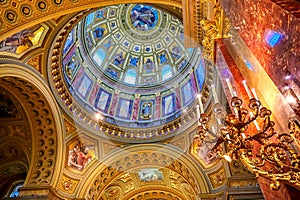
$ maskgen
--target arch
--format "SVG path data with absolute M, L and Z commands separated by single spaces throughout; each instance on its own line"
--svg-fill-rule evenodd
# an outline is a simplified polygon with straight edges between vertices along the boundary
M 114 181 L 128 172 L 130 173 L 142 168 L 157 168 L 166 169 L 167 171 L 171 171 L 180 175 L 184 181 L 192 190 L 193 195 L 195 196 L 209 192 L 209 188 L 205 180 L 204 174 L 200 168 L 201 168 L 193 158 L 185 154 L 171 145 L 151 144 L 144 144 L 142 145 L 125 147 L 109 155 L 101 161 L 99 161 L 92 166 L 87 173 L 91 173 L 82 182 L 79 188 L 84 188 L 75 196 L 82 198 L 93 198 L 98 199 Z
M 11 59 L 8 64 L 7 60 L 0 61 L 0 83 L 11 91 L 14 95 L 18 96 L 19 100 L 25 105 L 23 107 L 28 116 L 29 123 L 32 131 L 33 146 L 32 151 L 32 158 L 24 186 L 24 187 L 28 187 L 36 185 L 45 186 L 50 186 L 54 187 L 57 184 L 60 173 L 56 172 L 54 175 L 54 170 L 58 171 L 62 169 L 64 159 L 62 159 L 64 150 L 63 142 L 64 134 L 63 124 L 59 108 L 48 86 L 38 73 L 30 70 L 27 66 Z
M 64 1 L 60 1 L 61 3 L 52 2 L 40 0 L 35 0 L 29 5 L 27 5 L 27 2 L 23 2 L 19 5 L 15 7 L 10 6 L 10 4 L 5 4 L 0 5 L 3 11 L 1 15 L 0 22 L 0 41 L 26 28 L 32 26 L 50 19 L 59 17 L 67 14 L 89 9 L 106 6 L 117 4 L 136 3 L 146 3 L 166 5 L 178 8 L 182 8 L 182 2 L 179 0 L 168 0 L 164 1 L 160 0 L 155 0 L 151 1 L 147 0 L 141 0 L 139 1 L 135 0 L 131 1 L 125 0 L 120 0 L 116 1 L 112 0 L 101 1 L 93 0 L 80 0 Z M 26 13 L 21 9 L 26 5 Z M 34 19 L 32 18 L 34 15 Z

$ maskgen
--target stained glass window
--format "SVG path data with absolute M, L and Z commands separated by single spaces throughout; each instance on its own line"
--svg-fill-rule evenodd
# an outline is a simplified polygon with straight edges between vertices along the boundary
M 265 40 L 267 44 L 271 47 L 273 47 L 278 44 L 282 37 L 282 36 L 283 35 L 278 32 L 271 30 L 267 30 L 265 33 Z

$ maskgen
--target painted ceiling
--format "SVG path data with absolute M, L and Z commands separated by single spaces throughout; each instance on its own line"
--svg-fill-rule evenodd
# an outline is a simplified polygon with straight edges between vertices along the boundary
M 101 121 L 120 127 L 131 129 L 143 129 L 151 127 L 158 127 L 177 119 L 193 105 L 195 95 L 202 90 L 204 84 L 206 70 L 201 48 L 184 48 L 183 26 L 180 20 L 164 11 L 148 5 L 134 4 L 123 4 L 103 8 L 89 13 L 72 28 L 65 40 L 62 51 L 62 71 L 66 85 L 73 100 L 77 102 L 85 112 Z M 153 133 L 136 136 L 128 133 L 122 136 L 129 138 L 135 137 L 148 139 L 175 130 L 164 131 L 160 128 Z M 70 108 L 73 118 L 74 108 Z M 101 129 L 96 124 L 96 129 Z

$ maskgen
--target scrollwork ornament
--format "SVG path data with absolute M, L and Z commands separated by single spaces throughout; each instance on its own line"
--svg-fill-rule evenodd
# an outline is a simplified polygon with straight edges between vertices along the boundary
M 281 183 L 286 183 L 300 189 L 300 155 L 295 151 L 291 145 L 294 141 L 294 135 L 300 133 L 295 119 L 289 122 L 289 133 L 277 134 L 274 129 L 275 123 L 271 119 L 272 111 L 264 107 L 261 108 L 261 103 L 255 99 L 251 99 L 248 106 L 249 110 L 243 107 L 243 101 L 237 97 L 233 97 L 230 105 L 234 111 L 234 113 L 228 113 L 223 121 L 222 127 L 219 131 L 219 139 L 217 145 L 225 142 L 227 148 L 227 152 L 218 151 L 218 155 L 229 161 L 228 157 L 235 160 L 239 159 L 247 169 L 257 176 L 261 176 L 271 180 L 270 187 L 275 190 L 279 189 Z M 203 135 L 207 134 L 207 131 L 210 131 L 208 126 L 209 122 L 209 118 L 205 114 L 201 114 L 200 122 L 202 122 L 201 126 L 198 127 L 198 134 Z M 259 127 L 256 126 L 256 130 L 248 127 L 256 122 Z

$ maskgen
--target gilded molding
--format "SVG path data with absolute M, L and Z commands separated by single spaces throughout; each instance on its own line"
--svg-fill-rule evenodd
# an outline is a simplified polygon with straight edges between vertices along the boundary
M 220 3 L 215 0 L 183 0 L 183 20 L 184 28 L 186 39 L 185 43 L 186 47 L 194 47 L 202 45 L 204 49 L 204 58 L 213 64 L 215 51 L 214 39 L 228 37 L 230 28 L 229 19 L 225 15 L 224 10 L 221 8 Z
M 64 192 L 69 194 L 73 194 L 74 193 L 79 182 L 80 181 L 72 178 L 70 178 L 65 175 L 63 175 L 62 180 L 61 178 L 59 189 Z
M 26 28 L 37 24 L 53 18 L 57 18 L 64 15 L 81 11 L 88 9 L 111 5 L 115 4 L 132 3 L 145 3 L 158 4 L 172 6 L 177 8 L 181 8 L 181 0 L 170 0 L 164 1 L 160 0 L 148 1 L 139 1 L 117 0 L 119 1 L 111 0 L 100 1 L 94 0 L 81 0 L 61 1 L 53 0 L 49 1 L 41 0 L 32 0 L 30 4 L 27 3 L 27 1 L 15 1 L 11 2 L 7 0 L 0 1 L 0 41 Z

